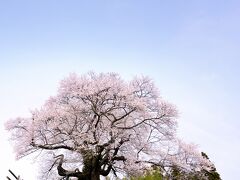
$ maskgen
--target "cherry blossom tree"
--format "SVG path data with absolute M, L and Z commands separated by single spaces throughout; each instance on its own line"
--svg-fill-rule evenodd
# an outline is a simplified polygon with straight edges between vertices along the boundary
M 31 112 L 31 117 L 27 118 L 17 118 L 10 120 L 6 123 L 6 127 L 11 133 L 11 139 L 14 143 L 17 158 L 21 158 L 33 153 L 41 152 L 42 175 L 41 179 L 56 179 L 57 176 L 61 179 L 99 180 L 101 176 L 115 175 L 134 176 L 141 175 L 147 169 L 154 165 L 159 167 L 166 174 L 170 171 L 171 167 L 176 166 L 186 171 L 200 171 L 203 169 L 208 169 L 212 164 L 201 156 L 195 146 L 184 143 L 176 138 L 176 127 L 177 111 L 175 106 L 162 99 L 152 80 L 147 77 L 137 77 L 130 81 L 124 81 L 118 74 L 112 73 L 103 73 L 99 74 L 89 73 L 81 76 L 73 74 L 62 80 L 56 96 L 50 97 L 42 107 Z

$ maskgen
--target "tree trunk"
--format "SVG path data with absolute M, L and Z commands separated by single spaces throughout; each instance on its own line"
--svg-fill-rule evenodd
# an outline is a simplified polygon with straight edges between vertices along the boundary
M 83 173 L 85 173 L 89 175 L 90 176 L 86 179 L 89 180 L 100 180 L 100 171 L 101 167 L 99 167 L 99 160 L 97 156 L 94 156 L 94 153 L 90 150 L 88 151 L 84 150 L 86 151 L 82 151 L 84 167 L 83 168 Z
M 94 172 L 94 170 L 91 174 L 91 180 L 100 180 L 100 172 Z
M 58 173 L 59 175 L 67 178 L 67 180 L 72 177 L 76 177 L 79 180 L 100 180 L 101 170 L 101 166 L 100 168 L 98 156 L 94 156 L 91 150 L 88 151 L 84 151 L 82 152 L 83 156 L 83 165 L 82 172 L 77 168 L 73 171 L 67 170 L 62 167 L 63 163 L 64 156 L 63 155 L 59 155 L 59 159 L 60 159 L 59 163 L 57 167 Z
M 81 177 L 78 177 L 78 180 L 100 180 L 100 172 L 93 171 L 91 174 L 85 175 Z

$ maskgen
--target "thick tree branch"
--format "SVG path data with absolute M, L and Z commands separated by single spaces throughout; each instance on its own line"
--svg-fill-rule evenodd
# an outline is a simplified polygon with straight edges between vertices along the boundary
M 49 144 L 43 145 L 36 144 L 33 142 L 30 144 L 34 147 L 43 149 L 48 150 L 64 149 L 65 149 L 73 151 L 75 149 L 71 147 L 66 145 L 47 145 Z
M 86 176 L 87 178 L 86 174 L 85 174 L 81 172 L 80 172 L 78 168 L 73 171 L 71 171 L 67 170 L 62 167 L 63 163 L 64 155 L 61 154 L 61 155 L 55 157 L 59 159 L 59 162 L 57 167 L 58 173 L 61 176 L 69 178 L 70 177 L 77 177 L 79 179 L 83 180 L 87 180 Z

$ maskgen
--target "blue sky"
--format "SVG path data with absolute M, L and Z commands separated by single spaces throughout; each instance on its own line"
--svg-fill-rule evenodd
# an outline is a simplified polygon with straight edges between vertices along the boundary
M 224 180 L 240 179 L 237 168 L 240 160 L 240 137 L 239 126 L 240 84 L 239 80 L 240 52 L 240 25 L 239 21 L 240 13 L 240 3 L 236 1 L 152 1 L 115 0 L 103 1 L 65 1 L 61 0 L 41 1 L 0 1 L 0 80 L 1 84 L 0 93 L 0 126 L 0 138 L 4 145 L 4 157 L 0 157 L 5 163 L 5 169 L 0 168 L 1 176 L 7 175 L 7 169 L 11 168 L 20 173 L 26 179 L 33 179 L 35 173 L 28 173 L 27 168 L 19 170 L 19 167 L 25 166 L 34 169 L 29 159 L 14 163 L 11 146 L 7 142 L 6 133 L 3 129 L 3 123 L 10 118 L 28 115 L 29 110 L 39 107 L 51 95 L 55 94 L 59 81 L 71 72 L 82 74 L 91 70 L 99 72 L 117 72 L 127 80 L 136 75 L 148 75 L 155 81 L 160 90 L 163 97 L 177 105 L 180 112 L 179 127 L 179 135 L 189 142 L 194 142 L 211 157 Z

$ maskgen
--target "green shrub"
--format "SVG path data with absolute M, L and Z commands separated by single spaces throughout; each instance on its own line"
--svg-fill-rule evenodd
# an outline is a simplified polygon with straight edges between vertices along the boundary
M 132 177 L 131 180 L 163 180 L 163 176 L 160 172 L 159 170 L 155 170 L 151 171 L 148 171 L 144 176 L 138 177 Z

